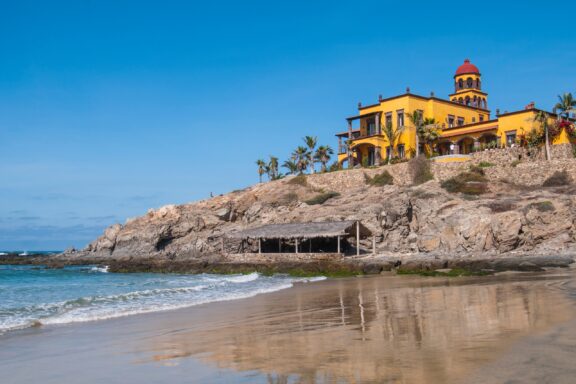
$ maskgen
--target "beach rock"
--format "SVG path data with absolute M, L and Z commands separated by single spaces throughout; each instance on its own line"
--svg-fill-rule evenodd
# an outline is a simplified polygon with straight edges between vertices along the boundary
M 502 180 L 525 180 L 516 168 L 505 164 L 492 167 L 486 172 L 490 184 L 488 193 L 478 196 L 449 193 L 438 182 L 467 169 L 467 164 L 434 165 L 435 180 L 418 186 L 410 186 L 405 175 L 409 174 L 405 163 L 384 167 L 394 176 L 395 184 L 382 187 L 372 187 L 365 184 L 364 174 L 373 177 L 385 168 L 352 170 L 326 174 L 309 175 L 304 185 L 290 183 L 290 178 L 260 184 L 238 191 L 190 204 L 165 206 L 129 220 L 123 225 L 115 224 L 106 229 L 102 235 L 81 251 L 67 253 L 62 256 L 70 260 L 120 259 L 125 260 L 164 258 L 172 260 L 205 260 L 221 253 L 223 239 L 227 233 L 268 223 L 323 221 L 360 220 L 376 236 L 376 254 L 395 254 L 401 259 L 406 254 L 429 256 L 437 255 L 459 262 L 459 258 L 467 259 L 472 254 L 484 254 L 496 259 L 501 255 L 559 254 L 576 248 L 576 187 L 539 188 L 514 185 Z M 560 162 L 533 162 L 522 164 L 522 172 L 538 172 L 538 180 L 552 173 L 555 167 L 576 176 L 576 160 L 567 159 Z M 311 205 L 303 203 L 318 195 L 322 191 L 333 191 L 341 194 L 321 204 Z M 366 254 L 372 254 L 372 238 L 360 243 Z M 366 265 L 366 272 L 379 274 L 380 266 Z M 239 244 L 229 242 L 230 251 L 239 251 Z M 506 264 L 500 261 L 494 265 L 482 264 L 488 269 Z M 431 265 L 419 263 L 426 268 L 437 267 L 433 261 Z M 250 242 L 247 246 L 257 250 L 256 243 Z M 347 240 L 354 245 L 353 238 Z M 532 268 L 527 264 L 522 268 Z

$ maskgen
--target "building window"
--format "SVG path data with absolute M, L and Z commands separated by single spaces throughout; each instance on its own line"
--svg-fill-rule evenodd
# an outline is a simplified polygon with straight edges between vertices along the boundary
M 374 135 L 375 133 L 375 121 L 369 120 L 367 122 L 367 135 Z
M 403 127 L 404 125 L 404 112 L 403 110 L 399 110 L 398 112 L 397 110 L 397 127 Z
M 472 78 L 468 78 L 467 81 L 467 88 L 472 88 L 473 86 L 473 80 Z
M 472 123 L 475 123 L 476 122 L 476 118 L 474 117 L 472 117 Z
M 482 122 L 484 121 L 484 115 L 479 115 L 479 121 Z
M 448 115 L 448 128 L 450 128 L 454 127 L 455 117 L 452 115 Z
M 386 158 L 389 159 L 390 157 L 391 148 L 392 147 L 388 146 L 386 148 Z
M 390 112 L 386 113 L 385 118 L 385 122 L 386 126 L 392 125 L 392 114 L 393 113 Z
M 460 79 L 458 81 L 458 87 L 459 89 L 463 89 L 464 85 L 463 81 L 464 80 Z
M 506 135 L 506 144 L 507 146 L 511 146 L 516 143 L 516 131 L 512 131 L 514 132 L 507 132 Z
M 458 117 L 457 121 L 457 125 L 459 126 L 463 126 L 465 122 L 464 118 L 462 117 Z
M 398 157 L 401 158 L 405 158 L 405 148 L 404 144 L 400 144 L 402 145 L 398 145 L 397 149 L 398 151 Z

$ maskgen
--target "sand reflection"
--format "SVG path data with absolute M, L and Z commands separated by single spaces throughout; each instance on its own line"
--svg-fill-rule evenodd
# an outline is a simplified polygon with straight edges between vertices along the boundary
M 574 316 L 572 303 L 559 288 L 568 277 L 564 273 L 543 277 L 513 276 L 476 279 L 439 280 L 435 279 L 385 277 L 332 281 L 300 287 L 248 300 L 240 310 L 222 311 L 204 326 L 188 328 L 155 338 L 148 351 L 156 361 L 171 362 L 187 357 L 193 357 L 217 366 L 242 371 L 257 371 L 267 376 L 270 383 L 326 383 L 339 382 L 362 383 L 446 383 L 460 381 L 473 369 L 494 359 L 519 337 L 549 328 Z

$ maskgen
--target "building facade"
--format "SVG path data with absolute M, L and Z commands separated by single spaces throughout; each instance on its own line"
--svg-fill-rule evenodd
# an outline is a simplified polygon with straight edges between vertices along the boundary
M 347 118 L 348 130 L 336 135 L 339 141 L 338 160 L 341 165 L 352 166 L 359 164 L 371 166 L 393 158 L 409 158 L 415 155 L 418 141 L 419 152 L 429 155 L 467 154 L 488 147 L 497 147 L 518 145 L 521 138 L 534 129 L 539 123 L 534 120 L 540 110 L 535 108 L 534 103 L 530 103 L 523 110 L 500 113 L 498 110 L 492 119 L 488 101 L 488 94 L 483 91 L 482 77 L 478 68 L 467 59 L 454 74 L 454 92 L 446 99 L 436 97 L 433 93 L 428 97 L 411 93 L 409 87 L 403 95 L 386 98 L 379 97 L 378 103 L 366 106 L 358 105 L 358 115 Z M 432 140 L 416 136 L 416 125 L 407 117 L 415 112 L 437 133 L 438 137 Z M 551 140 L 553 144 L 571 143 L 569 135 L 563 130 Z M 553 113 L 549 113 L 550 124 L 554 124 L 556 117 Z M 397 138 L 391 147 L 388 138 L 396 134 Z

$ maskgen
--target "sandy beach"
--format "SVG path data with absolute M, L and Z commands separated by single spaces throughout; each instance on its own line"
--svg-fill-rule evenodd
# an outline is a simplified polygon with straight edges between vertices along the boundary
M 245 299 L 202 305 L 184 309 L 92 322 L 40 327 L 0 335 L 0 369 L 3 383 L 149 383 L 172 382 L 203 383 L 541 383 L 573 383 L 576 373 L 572 360 L 576 345 L 576 270 L 572 268 L 532 274 L 506 274 L 488 277 L 458 278 L 436 278 L 385 276 L 338 279 L 299 284 L 293 288 Z

